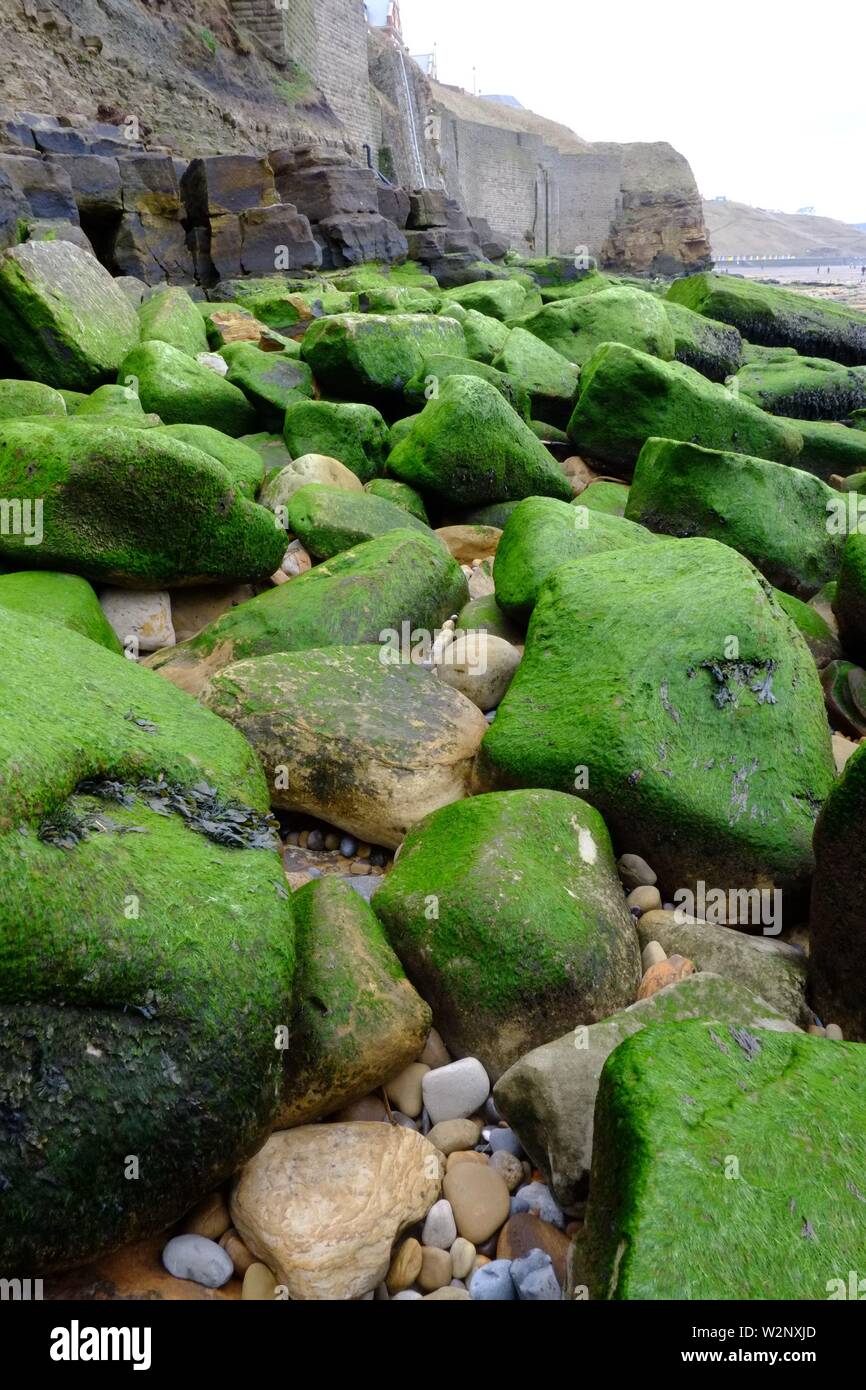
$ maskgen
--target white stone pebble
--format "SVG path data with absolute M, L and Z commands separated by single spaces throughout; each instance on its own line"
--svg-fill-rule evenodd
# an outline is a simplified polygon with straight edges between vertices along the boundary
M 421 1240 L 424 1246 L 435 1247 L 449 1251 L 457 1238 L 457 1228 L 450 1202 L 445 1199 L 440 1199 L 431 1207 L 424 1224 Z
M 430 1071 L 424 1075 L 422 1085 L 424 1103 L 434 1125 L 444 1120 L 468 1117 L 482 1107 L 490 1092 L 489 1078 L 478 1058 L 468 1057 Z
M 222 1287 L 232 1276 L 234 1271 L 233 1261 L 225 1250 L 214 1241 L 200 1235 L 186 1234 L 175 1237 L 168 1241 L 162 1252 L 162 1261 L 167 1271 L 176 1278 L 187 1279 L 210 1288 Z

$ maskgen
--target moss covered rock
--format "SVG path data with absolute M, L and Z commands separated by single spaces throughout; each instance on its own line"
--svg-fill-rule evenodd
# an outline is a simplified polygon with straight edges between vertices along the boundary
M 779 605 L 795 624 L 804 638 L 819 671 L 841 656 L 841 645 L 835 632 L 822 614 L 813 605 L 775 587 L 774 596 Z
M 843 420 L 851 411 L 866 404 L 866 367 L 848 367 L 828 359 L 798 356 L 789 361 L 749 364 L 739 370 L 735 378 L 742 395 L 773 415 L 802 419 L 833 421 Z
M 733 325 L 753 344 L 795 348 L 799 353 L 827 358 L 850 365 L 866 364 L 866 314 L 833 303 L 735 276 L 700 273 L 674 282 L 667 294 L 668 299 L 714 319 Z
M 367 493 L 391 502 L 424 523 L 429 524 L 425 504 L 419 493 L 408 485 L 392 479 L 376 478 L 365 484 L 364 489 Z
M 248 342 L 237 342 L 222 348 L 220 354 L 229 366 L 225 380 L 242 391 L 255 410 L 260 424 L 264 429 L 279 432 L 283 427 L 286 409 L 292 402 L 311 397 L 313 393 L 312 375 L 308 365 L 291 354 L 265 351 Z
M 0 345 L 26 376 L 55 387 L 86 391 L 111 378 L 139 338 L 139 320 L 127 297 L 95 257 L 66 241 L 30 241 L 3 251 L 0 257 Z
M 64 398 L 59 392 L 41 382 L 13 380 L 0 380 L 0 420 L 25 418 L 42 415 L 60 417 L 67 416 L 67 407 Z
M 292 896 L 297 957 L 290 1033 L 292 1044 L 286 1059 L 281 1104 L 274 1123 L 280 1129 L 311 1122 L 369 1094 L 409 1065 L 420 1053 L 432 1023 L 431 1010 L 410 984 L 375 915 L 364 900 L 335 875 L 311 881 Z
M 387 470 L 405 483 L 461 506 L 522 498 L 533 494 L 554 496 L 567 500 L 572 494 L 567 478 L 531 430 L 490 383 L 468 376 L 453 376 L 442 382 L 437 396 L 428 401 L 409 432 L 388 455 Z
M 840 423 L 794 419 L 785 420 L 780 418 L 780 422 L 796 429 L 803 439 L 803 448 L 795 460 L 796 466 L 825 480 L 834 475 L 844 476 L 855 472 L 866 471 L 866 436 Z
M 520 645 L 523 640 L 523 633 L 520 626 L 511 621 L 499 606 L 495 594 L 488 594 L 476 599 L 472 599 L 461 609 L 456 626 L 458 630 L 469 631 L 482 631 L 500 638 L 514 645 Z
M 861 664 L 866 663 L 866 534 L 856 531 L 846 537 L 836 592 L 833 598 L 832 607 L 838 624 L 839 636 L 847 656 Z
M 323 455 L 309 454 L 293 460 L 274 474 L 269 475 L 259 497 L 261 505 L 266 506 L 279 516 L 282 524 L 288 529 L 288 506 L 295 493 L 310 484 L 320 484 L 358 494 L 363 491 L 363 486 L 356 474 L 335 459 Z
M 580 1022 L 591 1023 L 632 1001 L 639 985 L 640 965 L 636 934 L 617 877 L 609 838 L 602 817 L 582 800 L 549 791 L 529 790 L 473 797 L 444 808 L 417 825 L 406 838 L 396 865 L 373 897 L 373 906 L 411 980 L 432 1006 L 435 1024 L 453 1053 L 478 1057 L 494 1080 L 525 1052 Z
M 862 885 L 866 871 L 866 844 L 862 831 L 866 807 L 866 750 L 862 744 L 848 761 L 843 774 L 826 801 L 816 827 L 814 842 L 816 865 L 810 912 L 810 951 L 808 981 L 809 999 L 824 1023 L 838 1023 L 846 1039 L 866 1042 L 866 984 L 861 966 L 866 948 L 866 922 L 862 909 Z
M 316 558 L 325 559 L 362 543 L 396 530 L 416 529 L 433 535 L 426 523 L 384 498 L 327 484 L 310 483 L 293 492 L 288 509 L 288 529 L 299 538 L 309 553 Z
M 0 866 L 4 887 L 0 909 L 0 1087 L 7 1102 L 0 1110 L 4 1190 L 0 1221 L 0 1254 L 5 1269 L 34 1274 L 78 1264 L 132 1240 L 164 1230 L 251 1156 L 268 1132 L 279 1098 L 282 1064 L 274 1032 L 288 1023 L 294 952 L 291 907 L 267 814 L 268 794 L 253 751 L 235 731 L 170 686 L 82 636 L 0 608 L 0 731 Z
M 645 998 L 576 1034 L 573 1026 L 565 1035 L 529 1052 L 500 1077 L 495 1090 L 496 1108 L 517 1133 L 534 1166 L 538 1166 L 564 1211 L 583 1214 L 593 1151 L 593 1118 L 600 1077 L 605 1061 L 619 1044 L 648 1025 L 705 1018 L 740 1028 L 780 1026 L 785 1031 L 794 1029 L 760 996 L 720 974 L 700 971 Z
M 214 676 L 200 697 L 208 707 L 239 729 L 257 751 L 272 789 L 272 804 L 287 810 L 308 812 L 372 843 L 396 847 L 411 826 L 431 811 L 467 795 L 474 757 L 487 726 L 483 716 L 472 702 L 408 659 L 388 662 L 389 649 L 370 643 L 271 654 L 236 663 Z
M 629 473 L 648 437 L 687 440 L 713 449 L 732 450 L 787 463 L 795 463 L 802 446 L 802 436 L 794 426 L 768 416 L 764 411 L 680 363 L 667 362 L 618 343 L 602 344 L 582 371 L 579 397 L 567 431 L 576 447 L 607 464 L 615 472 Z
M 676 536 L 708 536 L 723 542 L 747 557 L 772 584 L 807 599 L 837 574 L 845 540 L 828 525 L 837 493 L 812 474 L 782 464 L 666 439 L 649 439 L 641 451 L 629 493 L 625 516 L 655 532 Z
M 116 654 L 121 653 L 121 645 L 105 616 L 95 592 L 89 583 L 78 575 L 46 571 L 19 571 L 0 575 L 0 607 L 28 616 L 52 622 L 88 638 Z
M 238 492 L 250 499 L 254 499 L 264 477 L 264 464 L 260 454 L 248 445 L 206 425 L 192 424 L 174 424 L 159 426 L 159 434 L 179 440 L 215 458 L 228 473 Z
M 542 584 L 559 565 L 594 553 L 650 543 L 654 540 L 651 532 L 624 519 L 582 507 L 579 500 L 573 506 L 548 497 L 527 497 L 515 508 L 505 525 L 496 555 L 494 570 L 497 603 L 508 616 L 525 622 L 530 616 Z
M 159 414 L 145 412 L 134 382 L 128 385 L 116 384 L 104 384 L 83 398 L 69 417 L 77 422 L 82 421 L 100 422 L 106 424 L 112 423 L 129 428 L 155 428 L 161 423 Z
M 572 412 L 578 387 L 579 369 L 538 337 L 522 328 L 516 326 L 511 332 L 502 349 L 494 359 L 494 366 L 511 376 L 529 395 L 532 417 L 541 421 L 565 428 Z
M 596 293 L 569 298 L 545 306 L 523 324 L 526 329 L 579 367 L 588 362 L 601 343 L 621 343 L 667 361 L 673 358 L 675 349 L 674 332 L 661 302 L 657 297 L 629 287 L 615 286 Z
M 525 304 L 527 295 L 526 288 L 514 279 L 501 280 L 487 280 L 470 283 L 445 291 L 443 298 L 443 312 L 447 312 L 448 302 L 455 302 L 470 310 L 503 322 L 520 314 Z
M 464 310 L 461 320 L 468 356 L 474 360 L 492 364 L 496 356 L 503 348 L 512 330 L 499 320 L 474 309 Z M 446 313 L 449 307 L 446 302 Z
M 380 412 L 368 404 L 297 400 L 290 404 L 285 413 L 283 432 L 286 446 L 294 459 L 309 454 L 320 454 L 337 459 L 365 482 L 382 473 L 390 445 L 388 427 Z
M 0 497 L 18 501 L 25 521 L 30 516 L 32 534 L 0 534 L 0 558 L 17 567 L 69 570 L 94 580 L 135 588 L 266 578 L 278 567 L 284 551 L 284 536 L 268 512 L 238 494 L 226 470 L 210 455 L 159 432 L 69 421 L 58 427 L 33 423 L 7 422 L 0 426 Z M 41 510 L 29 515 L 34 495 L 41 500 Z M 42 534 L 37 544 L 31 539 L 37 524 Z
M 743 343 L 740 333 L 734 326 L 712 320 L 680 304 L 664 299 L 662 303 L 674 333 L 675 359 L 694 369 L 714 382 L 724 382 L 727 377 L 737 372 L 742 359 Z
M 131 387 L 139 396 L 144 410 L 154 412 L 167 424 L 180 423 L 209 425 L 235 438 L 254 429 L 256 421 L 255 411 L 242 392 L 215 372 L 176 348 L 160 341 L 150 341 L 137 346 L 123 359 L 118 374 L 120 383 Z
M 339 398 L 370 403 L 392 411 L 401 408 L 405 384 L 422 368 L 425 360 L 434 355 L 463 356 L 466 350 L 462 329 L 455 320 L 437 316 L 392 314 L 388 315 L 336 314 L 310 325 L 303 337 L 302 354 L 323 390 Z
M 530 400 L 527 392 L 514 378 L 492 366 L 462 357 L 451 357 L 439 355 L 429 358 L 420 370 L 407 382 L 404 392 L 406 407 L 420 413 L 428 400 L 435 398 L 445 380 L 453 376 L 471 376 L 487 382 L 496 388 L 511 407 L 524 419 L 528 419 L 530 410 Z
M 701 881 L 724 890 L 774 885 L 795 898 L 805 890 L 812 870 L 811 838 L 815 817 L 835 775 L 818 674 L 804 641 L 751 565 L 733 550 L 713 540 L 693 539 L 630 547 L 559 566 L 542 588 L 530 623 L 524 657 L 482 746 L 480 773 L 484 786 L 545 786 L 579 792 L 603 813 L 619 850 L 641 854 L 652 866 L 666 895 Z
M 233 609 L 188 641 L 154 655 L 148 663 L 175 683 L 196 694 L 212 673 L 247 657 L 283 651 L 298 651 L 339 644 L 379 643 L 391 631 L 401 636 L 403 625 L 432 632 L 465 604 L 469 595 L 464 574 L 439 540 L 420 531 L 400 530 L 358 546 Z
M 599 511 L 616 516 L 624 516 L 629 490 L 624 484 L 601 479 L 591 483 L 579 495 L 579 504 L 593 511 Z
M 151 295 L 138 309 L 141 341 L 161 341 L 193 357 L 208 350 L 208 338 L 206 324 L 198 307 L 184 289 L 169 286 Z
M 848 1271 L 862 1268 L 866 1259 L 866 1227 L 862 1215 L 864 1057 L 857 1046 L 804 1035 L 698 1021 L 651 1025 L 620 1044 L 604 1064 L 596 1105 L 594 1146 L 585 1232 L 574 1249 L 572 1284 L 587 1286 L 590 1299 L 817 1300 L 848 1295 Z M 833 1142 L 816 1145 L 815 1116 L 833 1114 Z M 688 1232 L 688 1259 L 683 1258 L 683 1233 Z

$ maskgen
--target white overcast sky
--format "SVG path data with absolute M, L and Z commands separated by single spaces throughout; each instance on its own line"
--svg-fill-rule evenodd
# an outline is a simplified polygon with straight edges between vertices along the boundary
M 807 7 L 802 0 L 608 0 L 589 5 L 569 0 L 399 0 L 404 38 L 413 55 L 437 49 L 439 80 L 473 90 L 473 66 L 479 93 L 511 94 L 533 111 L 561 122 L 588 140 L 639 141 L 666 140 L 688 157 L 704 197 L 725 196 L 751 205 L 791 212 L 813 205 L 818 213 L 851 222 L 866 222 L 866 3 L 862 0 L 835 0 Z

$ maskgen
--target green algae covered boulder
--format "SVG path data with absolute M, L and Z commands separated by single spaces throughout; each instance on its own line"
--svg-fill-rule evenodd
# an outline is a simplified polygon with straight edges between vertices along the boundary
M 25 418 L 42 415 L 60 417 L 67 416 L 67 407 L 64 398 L 59 392 L 41 382 L 12 380 L 0 380 L 0 420 Z
M 292 895 L 297 955 L 290 1034 L 292 1044 L 286 1060 L 281 1101 L 275 1124 L 280 1129 L 311 1122 L 371 1093 L 414 1061 L 423 1047 L 432 1022 L 431 1010 L 411 986 L 378 921 L 368 904 L 340 878 L 330 874 L 307 884 Z
M 451 376 L 442 382 L 437 396 L 429 400 L 406 436 L 394 447 L 387 459 L 387 471 L 410 485 L 461 507 L 515 499 L 537 494 L 569 499 L 572 494 L 567 478 L 529 427 L 488 382 L 469 376 Z
M 803 438 L 803 447 L 795 462 L 797 467 L 825 480 L 835 475 L 845 476 L 852 473 L 866 471 L 866 435 L 841 423 L 795 419 L 777 418 L 783 423 L 797 430 Z
M 184 289 L 170 286 L 153 293 L 138 309 L 141 341 L 162 341 L 192 357 L 208 350 L 207 326 L 200 309 Z
M 154 428 L 162 422 L 156 413 L 146 413 L 135 388 L 135 382 L 128 385 L 108 384 L 101 385 L 82 399 L 70 417 L 77 422 L 84 421 L 115 424 L 129 428 Z
M 638 853 L 652 866 L 667 897 L 700 881 L 724 890 L 776 885 L 794 905 L 807 886 L 812 869 L 811 838 L 815 817 L 835 775 L 818 673 L 805 643 L 752 566 L 729 547 L 708 539 L 667 541 L 599 554 L 558 567 L 541 589 L 529 627 L 525 653 L 481 748 L 479 778 L 482 787 L 545 786 L 565 791 L 576 790 L 603 813 L 619 852 Z
M 604 479 L 600 479 L 593 482 L 579 494 L 579 504 L 593 511 L 601 511 L 613 516 L 623 516 L 628 499 L 629 488 L 623 484 Z
M 588 509 L 577 502 L 571 505 L 546 497 L 527 497 L 515 508 L 506 522 L 496 554 L 493 571 L 497 603 L 508 616 L 525 622 L 529 618 L 543 583 L 560 564 L 599 552 L 655 542 L 651 532 L 623 518 Z
M 832 603 L 833 612 L 837 621 L 840 639 L 847 656 L 861 664 L 866 664 L 866 535 L 858 530 L 846 537 L 836 590 Z
M 511 407 L 523 418 L 529 420 L 530 400 L 527 392 L 514 378 L 492 366 L 462 357 L 435 356 L 428 359 L 420 370 L 407 382 L 404 393 L 407 408 L 420 412 L 428 400 L 435 398 L 445 380 L 453 376 L 471 376 L 487 382 L 496 388 Z
M 466 347 L 461 326 L 453 319 L 429 315 L 390 314 L 386 315 L 336 314 L 311 324 L 303 337 L 302 354 L 323 391 L 340 399 L 365 402 L 393 411 L 402 406 L 404 386 L 423 366 L 426 359 L 434 355 L 465 356 Z
M 796 1028 L 763 999 L 743 984 L 699 968 L 693 974 L 576 1033 L 574 1029 L 520 1058 L 497 1082 L 494 1099 L 498 1111 L 515 1131 L 534 1165 L 540 1169 L 564 1211 L 583 1213 L 593 1148 L 593 1118 L 600 1076 L 606 1059 L 623 1040 L 648 1026 L 703 1018 L 742 1028 L 776 1027 L 785 1032 Z M 694 931 L 751 940 L 739 932 L 709 928 L 705 924 Z
M 673 358 L 675 349 L 674 332 L 660 300 L 654 296 L 628 286 L 615 286 L 595 293 L 572 297 L 545 306 L 537 313 L 524 321 L 523 327 L 578 366 L 588 362 L 601 343 L 621 343 L 667 361 Z
M 23 525 L 0 537 L 0 560 L 11 566 L 70 571 L 92 580 L 133 588 L 264 579 L 277 569 L 285 549 L 285 537 L 269 512 L 238 494 L 226 470 L 210 455 L 157 431 L 70 421 L 57 425 L 11 422 L 0 425 L 0 496 L 19 506 Z
M 399 530 L 362 544 L 233 609 L 186 642 L 155 654 L 147 663 L 181 687 L 197 694 L 212 673 L 244 658 L 282 651 L 296 651 L 328 646 L 383 642 L 394 632 L 399 640 L 403 624 L 432 633 L 468 600 L 468 587 L 462 571 L 438 538 L 417 530 Z
M 469 601 L 460 611 L 456 626 L 458 630 L 469 631 L 483 631 L 514 644 L 521 644 L 525 638 L 520 626 L 511 621 L 498 605 L 494 592 Z
M 81 1263 L 132 1240 L 160 1232 L 231 1175 L 262 1144 L 277 1109 L 283 1054 L 274 1047 L 275 1031 L 289 1022 L 294 949 L 292 915 L 263 778 L 252 749 L 235 730 L 153 675 L 77 634 L 0 608 L 0 767 L 0 873 L 4 886 L 0 908 L 0 1089 L 7 1103 L 0 1107 L 3 1195 L 0 1207 L 0 1258 L 4 1269 L 35 1275 Z
M 555 426 L 566 427 L 573 408 L 578 387 L 579 369 L 538 337 L 522 328 L 516 326 L 511 332 L 502 349 L 494 359 L 494 366 L 508 374 L 529 393 L 531 411 L 534 418 Z
M 364 485 L 364 491 L 371 495 L 384 499 L 403 509 L 418 520 L 430 524 L 423 499 L 417 491 L 405 484 L 392 479 L 377 478 L 371 480 Z
M 362 543 L 396 530 L 415 529 L 433 535 L 427 524 L 385 498 L 320 483 L 307 483 L 292 494 L 288 507 L 288 530 L 298 537 L 311 555 L 319 559 L 326 559 Z
M 709 317 L 735 326 L 750 343 L 773 347 L 790 347 L 805 355 L 827 358 L 850 365 L 866 364 L 866 314 L 827 301 L 735 276 L 700 273 L 674 282 L 666 294 L 668 299 Z
M 447 314 L 449 303 L 454 302 L 467 309 L 504 322 L 520 314 L 527 300 L 527 289 L 515 279 L 503 279 L 474 282 L 444 291 L 442 311 Z
M 866 810 L 866 759 L 863 744 L 847 762 L 843 774 L 829 795 L 817 823 L 814 840 L 816 864 L 810 911 L 810 953 L 808 975 L 808 996 L 823 1023 L 838 1023 L 846 1039 L 866 1042 L 866 986 L 862 966 L 866 940 L 866 921 L 862 908 L 862 886 L 866 869 L 866 842 L 862 833 Z
M 680 304 L 664 299 L 662 303 L 674 333 L 675 359 L 696 370 L 713 381 L 722 382 L 738 371 L 742 358 L 743 342 L 738 330 L 731 325 L 709 319 Z
M 440 306 L 441 294 L 422 287 L 393 285 L 384 280 L 380 285 L 371 285 L 367 288 L 357 292 L 357 307 L 361 312 L 377 314 L 396 313 L 411 314 L 436 313 Z
M 29 241 L 0 253 L 0 345 L 25 376 L 55 387 L 86 391 L 116 376 L 119 365 L 139 339 L 139 322 L 135 311 L 121 289 L 93 255 L 66 241 Z
M 861 1207 L 866 1085 L 863 1051 L 855 1045 L 799 1034 L 738 1027 L 734 1023 L 694 1021 L 651 1025 L 620 1044 L 606 1061 L 598 1091 L 589 1202 L 584 1232 L 575 1245 L 570 1288 L 585 1287 L 591 1300 L 823 1300 L 848 1296 L 849 1271 L 862 1269 L 866 1260 L 866 1228 Z M 832 1140 L 816 1144 L 816 1116 L 832 1116 Z
M 144 410 L 156 413 L 165 424 L 179 423 L 208 425 L 234 437 L 253 431 L 256 424 L 255 411 L 242 392 L 211 369 L 201 364 L 187 354 L 161 341 L 150 341 L 141 344 L 126 355 L 119 367 L 118 378 L 120 384 L 129 387 L 139 395 Z
M 0 574 L 0 607 L 27 616 L 52 622 L 79 634 L 118 654 L 122 651 L 121 645 L 108 621 L 90 584 L 78 575 L 34 570 Z
M 313 453 L 335 458 L 365 482 L 382 474 L 389 449 L 388 427 L 380 412 L 368 404 L 296 400 L 286 409 L 283 430 L 285 444 L 294 459 Z
M 804 638 L 819 671 L 841 656 L 841 645 L 835 632 L 826 619 L 811 602 L 806 602 L 778 588 L 774 588 L 774 596 L 779 605 L 795 624 Z
M 291 354 L 278 352 L 265 352 L 249 342 L 237 342 L 222 348 L 220 354 L 230 367 L 224 380 L 242 391 L 254 408 L 262 429 L 278 432 L 282 429 L 286 410 L 293 401 L 311 397 L 313 393 L 312 375 L 308 365 Z
M 229 436 L 206 425 L 174 424 L 159 426 L 159 434 L 179 440 L 215 458 L 228 473 L 238 492 L 253 501 L 264 478 L 264 464 L 260 454 L 241 440 Z
M 505 345 L 512 330 L 499 320 L 472 309 L 462 311 L 461 322 L 468 354 L 470 358 L 492 365 L 495 358 Z M 456 307 L 446 302 L 445 312 Z
M 655 532 L 676 536 L 707 536 L 723 542 L 747 557 L 772 584 L 806 600 L 836 576 L 841 560 L 844 540 L 828 523 L 839 494 L 808 472 L 766 460 L 665 439 L 649 439 L 641 451 L 629 493 L 625 516 Z
M 434 1022 L 453 1054 L 477 1056 L 493 1079 L 530 1049 L 574 1027 L 575 1022 L 592 1023 L 633 1001 L 639 984 L 640 965 L 636 934 L 617 875 L 608 834 L 601 816 L 581 799 L 549 791 L 530 790 L 478 796 L 445 807 L 412 828 L 402 846 L 400 857 L 371 901 L 410 979 L 433 1008 Z
M 773 415 L 814 420 L 841 421 L 853 410 L 866 405 L 866 367 L 848 367 L 828 359 L 798 356 L 789 361 L 749 364 L 738 370 L 735 380 L 742 395 Z
M 418 663 L 396 641 L 393 648 L 375 643 L 276 652 L 237 662 L 214 675 L 199 697 L 202 703 L 238 728 L 256 750 L 272 789 L 272 806 L 315 816 L 372 844 L 396 848 L 412 825 L 429 813 L 468 794 L 475 754 L 488 725 L 477 705 Z
M 567 431 L 576 448 L 607 464 L 612 471 L 628 475 L 648 437 L 686 440 L 710 448 L 735 451 L 786 463 L 796 463 L 803 437 L 795 427 L 772 417 L 751 402 L 736 395 L 679 362 L 666 362 L 618 343 L 604 343 L 582 370 L 579 397 Z

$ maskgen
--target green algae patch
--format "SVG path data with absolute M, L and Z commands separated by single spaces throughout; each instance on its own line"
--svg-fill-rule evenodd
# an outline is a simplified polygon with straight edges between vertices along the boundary
M 0 607 L 20 614 L 50 621 L 90 639 L 110 651 L 121 654 L 121 644 L 105 616 L 93 588 L 86 580 L 77 575 L 35 570 L 0 574 Z
M 821 687 L 808 647 L 753 567 L 732 549 L 710 539 L 666 541 L 598 554 L 559 566 L 542 587 L 529 625 L 525 653 L 479 754 L 479 780 L 484 787 L 545 786 L 579 793 L 601 811 L 619 850 L 641 854 L 654 869 L 667 896 L 702 881 L 722 889 L 775 885 L 784 892 L 785 911 L 794 912 L 812 873 L 811 838 L 815 819 L 835 776 Z
M 325 484 L 310 483 L 301 487 L 292 495 L 288 509 L 288 530 L 299 538 L 310 554 L 320 559 L 327 559 L 338 553 L 393 531 L 410 528 L 433 535 L 426 523 L 384 498 Z
M 660 300 L 654 296 L 630 287 L 616 286 L 595 293 L 569 298 L 545 306 L 524 321 L 524 328 L 579 367 L 589 361 L 601 343 L 615 342 L 624 344 L 667 361 L 673 358 L 675 349 L 674 332 Z
M 525 497 L 537 494 L 569 499 L 573 494 L 565 475 L 523 419 L 511 408 L 494 386 L 477 378 L 463 375 L 445 378 L 408 431 L 387 457 L 388 472 L 407 484 L 463 507 Z
M 260 453 L 239 439 L 234 439 L 218 430 L 205 425 L 174 424 L 159 427 L 159 433 L 191 446 L 217 460 L 229 475 L 238 492 L 253 501 L 264 479 L 264 463 Z
M 462 310 L 461 321 L 468 354 L 471 359 L 492 365 L 497 354 L 503 350 L 512 330 L 499 320 L 474 309 Z M 455 305 L 446 303 L 445 312 L 454 311 Z
M 520 327 L 515 327 L 494 360 L 494 366 L 508 374 L 528 393 L 532 417 L 553 426 L 565 429 L 573 409 L 578 388 L 579 369 L 538 337 Z
M 624 484 L 603 479 L 592 482 L 580 495 L 578 504 L 593 511 L 600 511 L 615 516 L 624 516 L 629 490 Z
M 140 345 L 127 354 L 120 365 L 118 376 L 120 384 L 131 387 L 139 396 L 144 410 L 158 415 L 165 424 L 183 423 L 208 425 L 234 437 L 253 431 L 256 421 L 255 411 L 242 392 L 215 372 L 176 348 L 160 341 L 150 341 Z
M 419 371 L 406 384 L 404 391 L 406 406 L 420 412 L 428 400 L 435 398 L 443 382 L 453 376 L 471 376 L 487 382 L 496 388 L 510 406 L 524 419 L 529 419 L 530 402 L 528 393 L 515 378 L 492 366 L 462 357 L 439 356 L 430 357 Z
M 32 526 L 0 537 L 0 558 L 10 565 L 73 572 L 93 580 L 134 588 L 264 579 L 277 569 L 284 552 L 284 535 L 269 512 L 238 494 L 227 472 L 213 457 L 156 430 L 138 430 L 74 420 L 52 425 L 10 422 L 0 425 L 0 493 L 11 508 L 16 501 Z
M 732 547 L 752 562 L 773 585 L 807 599 L 836 576 L 841 562 L 844 539 L 830 524 L 840 495 L 807 471 L 739 454 L 706 449 L 696 445 L 663 439 L 649 439 L 641 451 L 629 493 L 625 517 L 656 532 L 679 537 L 708 536 Z
M 676 360 L 698 371 L 712 381 L 723 382 L 740 368 L 744 346 L 740 333 L 734 326 L 709 319 L 680 304 L 664 299 L 662 304 L 674 333 L 674 355 Z
M 736 374 L 739 391 L 748 399 L 773 415 L 799 419 L 826 421 L 843 421 L 853 410 L 866 406 L 866 367 L 848 367 L 827 359 L 798 356 L 789 361 L 745 364 Z
M 378 478 L 371 480 L 364 485 L 364 491 L 373 496 L 387 500 L 428 526 L 429 520 L 423 499 L 416 490 L 405 484 L 392 479 Z
M 197 305 L 183 289 L 169 286 L 153 294 L 138 309 L 141 341 L 162 341 L 192 357 L 208 350 L 208 341 L 206 323 Z
M 386 315 L 336 314 L 311 324 L 303 338 L 302 354 L 323 391 L 338 398 L 367 403 L 392 411 L 401 407 L 405 385 L 423 366 L 426 359 L 433 355 L 466 356 L 466 347 L 462 329 L 455 320 L 431 315 L 390 314 Z
M 862 1268 L 866 1257 L 866 1224 L 863 1219 L 864 1058 L 858 1046 L 804 1035 L 738 1027 L 731 1023 L 695 1022 L 652 1024 L 621 1043 L 608 1058 L 602 1073 L 596 1105 L 590 1197 L 584 1235 L 574 1250 L 573 1283 L 587 1285 L 590 1299 L 817 1300 L 846 1296 L 849 1270 Z M 823 1142 L 816 1120 L 833 1115 L 833 1142 Z M 688 1232 L 688 1258 L 683 1258 L 683 1233 Z
M 454 1054 L 477 1056 L 494 1079 L 528 1050 L 580 1023 L 590 1024 L 633 1001 L 641 974 L 637 939 L 616 873 L 609 837 L 601 816 L 582 800 L 550 791 L 531 790 L 479 796 L 447 805 L 409 831 L 396 864 L 371 901 L 410 979 L 433 1007 L 434 1021 Z
M 442 311 L 447 313 L 448 303 L 456 303 L 465 308 L 503 322 L 521 313 L 527 300 L 527 290 L 515 279 L 474 282 L 444 291 Z
M 312 375 L 308 365 L 290 353 L 266 352 L 249 342 L 235 342 L 221 349 L 220 354 L 228 364 L 229 369 L 225 380 L 242 391 L 255 409 L 259 423 L 264 430 L 279 432 L 283 426 L 286 409 L 292 402 L 311 397 L 313 393 Z
M 268 792 L 252 750 L 235 731 L 158 678 L 70 631 L 0 609 L 3 678 L 0 727 L 0 868 L 5 888 L 0 913 L 0 1075 L 7 1104 L 0 1112 L 4 1189 L 0 1226 L 0 1249 L 5 1266 L 26 1273 L 68 1267 L 165 1228 L 245 1161 L 264 1139 L 277 1107 L 282 1056 L 274 1047 L 275 1029 L 288 1021 L 294 953 L 291 910 L 279 856 L 273 849 L 230 848 L 197 831 L 157 790 L 164 785 L 194 801 L 202 788 L 245 821 L 268 816 Z M 130 1154 L 140 1158 L 138 1181 L 128 1180 Z
M 621 344 L 610 342 L 600 346 L 582 371 L 579 398 L 567 430 L 574 445 L 627 477 L 648 437 L 688 441 L 709 448 L 733 451 L 786 463 L 796 463 L 804 442 L 798 428 L 767 415 L 765 411 L 679 362 L 666 362 Z
M 291 457 L 298 458 L 308 454 L 319 454 L 337 459 L 365 482 L 383 473 L 390 445 L 388 427 L 380 412 L 372 406 L 362 403 L 296 400 L 286 409 L 283 427 L 284 440 Z
M 529 618 L 543 583 L 559 565 L 594 553 L 655 542 L 651 532 L 629 521 L 581 506 L 581 499 L 570 505 L 551 498 L 527 497 L 515 508 L 506 522 L 496 554 L 493 573 L 498 604 L 509 617 L 525 622 Z
M 41 382 L 12 380 L 0 380 L 0 420 L 18 419 L 43 415 L 57 417 L 65 417 L 67 413 L 67 405 L 61 393 Z

